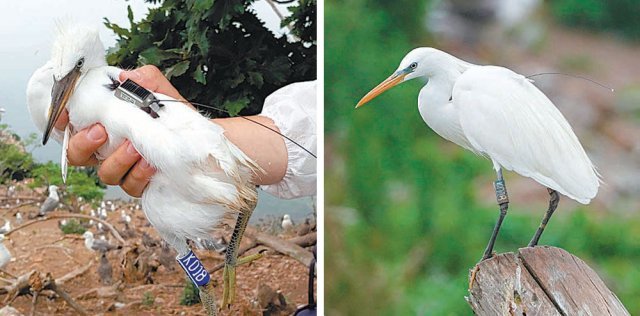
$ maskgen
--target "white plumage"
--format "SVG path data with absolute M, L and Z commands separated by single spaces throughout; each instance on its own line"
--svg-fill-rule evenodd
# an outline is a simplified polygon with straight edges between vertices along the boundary
M 283 219 L 281 225 L 282 229 L 286 232 L 288 232 L 292 230 L 294 226 L 289 214 L 284 214 Z
M 11 260 L 12 259 L 12 255 L 11 254 L 4 244 L 4 240 L 5 238 L 4 234 L 0 234 L 0 269 L 4 268 Z
M 44 131 L 51 102 L 52 77 L 59 81 L 76 66 L 76 61 L 85 58 L 76 87 L 67 104 L 71 126 L 75 132 L 98 122 L 105 127 L 109 136 L 106 144 L 98 150 L 100 158 L 108 157 L 126 139 L 130 140 L 138 152 L 157 170 L 142 198 L 143 208 L 149 220 L 168 242 L 177 248 L 180 255 L 189 252 L 185 239 L 207 238 L 210 231 L 218 225 L 224 216 L 237 211 L 246 204 L 245 200 L 256 200 L 255 189 L 249 183 L 254 163 L 224 137 L 222 128 L 179 102 L 167 102 L 159 113 L 160 117 L 155 119 L 132 104 L 119 100 L 107 86 L 117 79 L 121 70 L 106 65 L 104 49 L 96 31 L 76 26 L 60 29 L 53 47 L 52 59 L 36 71 L 29 83 L 27 91 L 29 109 L 35 123 Z M 159 100 L 175 100 L 167 96 L 155 93 Z
M 58 206 L 60 202 L 60 201 L 59 197 L 57 193 L 58 187 L 54 185 L 50 185 L 49 188 L 49 194 L 41 206 L 39 211 L 39 215 L 45 215 L 46 213 L 54 211 Z
M 252 173 L 259 167 L 226 138 L 222 128 L 180 102 L 165 102 L 155 119 L 134 105 L 116 98 L 112 87 L 117 81 L 121 69 L 107 66 L 105 59 L 105 51 L 96 31 L 90 28 L 72 26 L 61 28 L 54 44 L 51 60 L 35 72 L 29 83 L 27 91 L 29 109 L 36 125 L 44 131 L 47 125 L 47 118 L 55 116 L 55 110 L 49 115 L 54 76 L 58 82 L 71 82 L 67 105 L 72 133 L 98 122 L 104 126 L 108 134 L 108 142 L 98 150 L 98 159 L 109 156 L 125 139 L 129 140 L 140 154 L 157 170 L 142 196 L 143 209 L 148 219 L 166 241 L 182 256 L 190 252 L 186 240 L 209 239 L 211 231 L 222 224 L 223 218 L 235 215 L 243 211 L 252 211 L 257 199 L 255 187 L 250 183 Z M 175 100 L 167 96 L 155 92 L 156 99 L 162 100 Z M 60 139 L 62 133 L 54 132 L 53 137 Z
M 502 173 L 502 167 L 533 179 L 550 189 L 550 200 L 549 207 L 529 246 L 536 245 L 558 203 L 558 192 L 584 204 L 588 203 L 596 196 L 600 182 L 598 174 L 568 122 L 550 100 L 525 77 L 503 67 L 473 65 L 434 48 L 417 48 L 406 55 L 395 72 L 361 99 L 356 108 L 361 106 L 385 91 L 400 83 L 416 78 L 423 77 L 428 79 L 427 84 L 421 89 L 418 100 L 419 111 L 426 124 L 442 137 L 466 149 L 491 159 L 498 178 L 494 184 L 500 215 L 482 259 L 491 258 L 494 243 L 503 220 L 507 212 L 509 201 Z
M 470 69 L 459 77 L 453 89 L 453 105 L 460 114 L 460 121 L 464 134 L 476 151 L 487 154 L 493 161 L 503 167 L 535 180 L 545 186 L 555 190 L 583 204 L 587 204 L 596 196 L 599 185 L 599 179 L 591 162 L 569 124 L 553 103 L 526 78 L 506 68 L 491 66 L 478 66 Z
M 479 66 L 466 62 L 434 48 L 417 48 L 407 54 L 394 74 L 360 101 L 359 107 L 393 85 L 419 77 L 428 77 L 428 82 L 420 91 L 418 103 L 420 113 L 425 122 L 442 137 L 472 151 L 486 156 L 492 160 L 496 169 L 502 167 L 528 177 L 581 203 L 587 204 L 597 193 L 600 182 L 594 167 L 568 122 L 550 100 L 526 78 L 506 68 L 494 66 Z

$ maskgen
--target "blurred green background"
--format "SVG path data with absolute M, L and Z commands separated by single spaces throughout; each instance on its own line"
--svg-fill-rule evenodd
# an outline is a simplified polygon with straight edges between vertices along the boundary
M 355 112 L 354 106 L 363 95 L 393 72 L 406 52 L 418 46 L 437 47 L 471 62 L 504 65 L 524 74 L 558 71 L 589 77 L 615 86 L 615 94 L 584 81 L 555 76 L 538 77 L 536 83 L 556 104 L 571 123 L 605 181 L 597 198 L 588 207 L 563 198 L 540 243 L 561 247 L 586 261 L 602 278 L 632 314 L 640 314 L 640 214 L 640 169 L 640 105 L 639 20 L 627 17 L 640 9 L 631 1 L 445 1 L 325 0 L 325 188 L 326 200 L 325 301 L 326 315 L 472 315 L 466 301 L 468 272 L 480 258 L 498 214 L 492 187 L 494 176 L 490 161 L 474 155 L 442 139 L 425 125 L 417 110 L 417 95 L 424 82 L 413 81 L 394 88 Z M 511 199 L 510 208 L 496 245 L 496 252 L 514 251 L 528 243 L 544 213 L 548 197 L 544 187 L 508 171 L 506 179 Z

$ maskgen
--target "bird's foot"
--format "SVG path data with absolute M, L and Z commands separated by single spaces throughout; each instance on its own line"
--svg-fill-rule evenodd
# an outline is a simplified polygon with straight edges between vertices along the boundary
M 246 264 L 252 262 L 261 258 L 264 256 L 263 253 L 265 251 L 261 251 L 261 252 L 251 255 L 246 256 L 237 260 L 237 265 L 235 266 L 238 266 Z
M 199 296 L 203 306 L 208 316 L 213 316 L 217 315 L 217 308 L 215 300 L 214 288 L 211 281 L 207 284 L 199 287 Z
M 236 265 L 225 264 L 223 274 L 223 280 L 224 284 L 223 291 L 223 301 L 222 306 L 228 308 L 233 302 L 235 298 L 235 283 L 236 269 Z
M 238 258 L 235 264 L 225 263 L 223 275 L 224 288 L 223 289 L 223 302 L 222 306 L 227 308 L 234 302 L 235 296 L 236 267 L 245 264 L 252 262 L 263 257 L 263 253 L 261 252 L 255 254 L 246 256 L 242 258 Z

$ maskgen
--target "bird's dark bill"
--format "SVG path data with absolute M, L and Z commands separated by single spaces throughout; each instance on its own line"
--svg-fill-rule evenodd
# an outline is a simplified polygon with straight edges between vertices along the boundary
M 43 146 L 47 143 L 51 132 L 56 121 L 57 121 L 74 91 L 78 80 L 80 76 L 80 71 L 76 68 L 75 68 L 60 80 L 54 80 L 54 84 L 52 90 L 52 95 L 51 105 L 49 109 L 47 125 L 43 137 Z

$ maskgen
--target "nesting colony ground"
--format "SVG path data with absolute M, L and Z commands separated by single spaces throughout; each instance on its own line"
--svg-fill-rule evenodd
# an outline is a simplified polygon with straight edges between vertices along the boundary
M 59 220 L 50 220 L 39 222 L 11 233 L 3 242 L 14 257 L 2 270 L 16 276 L 28 274 L 34 270 L 41 273 L 51 273 L 54 279 L 62 280 L 72 272 L 81 272 L 76 276 L 64 281 L 59 286 L 90 314 L 181 315 L 198 315 L 203 313 L 201 305 L 184 306 L 180 304 L 185 286 L 185 275 L 173 259 L 168 267 L 162 264 L 162 251 L 160 246 L 153 246 L 153 240 L 159 245 L 160 238 L 146 220 L 142 211 L 130 203 L 115 202 L 115 211 L 107 212 L 106 220 L 124 236 L 125 227 L 120 210 L 124 210 L 131 218 L 131 225 L 134 236 L 127 238 L 121 248 L 107 253 L 107 257 L 112 269 L 112 282 L 104 285 L 99 275 L 100 253 L 86 249 L 81 234 L 64 234 L 59 226 Z M 260 315 L 268 305 L 282 305 L 277 296 L 270 288 L 282 294 L 286 301 L 285 311 L 270 315 L 290 315 L 296 306 L 307 304 L 307 281 L 308 268 L 293 258 L 268 250 L 265 257 L 245 266 L 240 266 L 237 271 L 237 299 L 228 314 L 239 315 Z M 24 225 L 39 211 L 36 203 L 44 199 L 45 193 L 28 190 L 24 184 L 18 184 L 20 201 L 6 199 L 6 187 L 0 187 L 0 213 L 0 217 L 11 222 L 12 228 L 18 227 L 15 214 L 21 212 Z M 43 291 L 36 304 L 36 315 L 71 314 L 77 313 L 66 302 L 51 291 Z M 209 270 L 225 261 L 223 255 L 213 251 L 195 250 L 198 256 Z M 23 295 L 16 298 L 10 305 L 23 314 L 30 314 L 32 307 L 32 295 Z M 88 219 L 81 222 L 99 239 L 102 234 L 112 245 L 120 244 L 109 232 L 99 232 L 96 224 L 89 226 Z M 222 268 L 212 274 L 218 300 L 222 297 Z M 7 294 L 0 294 L 0 305 L 6 305 Z M 250 254 L 265 248 L 257 246 L 246 254 Z M 60 208 L 53 215 L 62 212 L 67 213 L 70 209 Z M 0 288 L 7 285 L 3 276 L 0 280 Z M 142 241 L 145 231 L 152 238 Z M 249 243 L 249 238 L 245 237 L 243 244 Z

